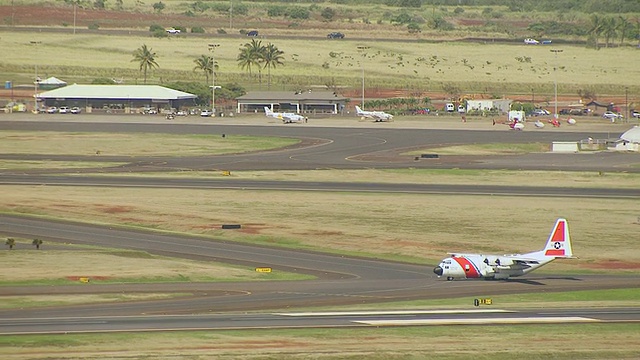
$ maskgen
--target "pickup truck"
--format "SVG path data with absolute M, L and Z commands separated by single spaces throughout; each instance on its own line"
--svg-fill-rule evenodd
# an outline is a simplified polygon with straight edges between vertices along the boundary
M 168 28 L 170 29 L 166 29 L 166 32 L 170 34 L 178 34 L 182 31 L 181 30 L 173 28 Z

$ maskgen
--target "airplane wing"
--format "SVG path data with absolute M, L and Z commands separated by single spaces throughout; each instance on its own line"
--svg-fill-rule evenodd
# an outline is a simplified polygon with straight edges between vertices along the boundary
M 525 270 L 530 268 L 535 265 L 539 265 L 539 261 L 534 259 L 516 258 L 512 258 L 510 262 L 511 263 L 505 263 L 492 265 L 492 267 L 496 273 L 500 273 L 501 271 L 505 271 L 510 270 L 508 271 L 519 270 Z

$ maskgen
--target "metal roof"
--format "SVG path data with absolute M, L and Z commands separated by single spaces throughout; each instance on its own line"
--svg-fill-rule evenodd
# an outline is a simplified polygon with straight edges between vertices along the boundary
M 634 143 L 640 143 L 640 127 L 638 126 L 634 126 L 634 127 L 630 129 L 621 135 L 620 138 L 622 140 Z
M 300 101 L 344 101 L 346 98 L 330 91 L 300 91 L 296 92 L 292 91 L 253 91 L 236 98 L 238 101 L 281 101 L 285 102 Z
M 197 97 L 196 95 L 156 85 L 82 85 L 75 84 L 38 94 L 38 98 L 47 99 L 72 98 L 77 99 L 120 99 L 143 100 L 151 99 L 166 100 L 192 99 Z

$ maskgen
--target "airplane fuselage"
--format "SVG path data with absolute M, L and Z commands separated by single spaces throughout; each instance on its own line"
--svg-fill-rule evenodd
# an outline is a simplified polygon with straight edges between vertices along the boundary
M 493 255 L 469 254 L 471 255 L 454 255 L 449 258 L 443 259 L 441 263 L 434 269 L 434 273 L 439 276 L 445 276 L 448 280 L 457 279 L 471 279 L 476 278 L 499 279 L 506 279 L 521 276 L 540 267 L 548 262 L 543 260 L 532 260 L 523 261 L 517 256 L 501 255 L 503 256 Z

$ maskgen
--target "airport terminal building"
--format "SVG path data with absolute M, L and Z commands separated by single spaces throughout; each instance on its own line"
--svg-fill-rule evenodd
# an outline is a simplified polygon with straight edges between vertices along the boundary
M 237 98 L 237 113 L 247 113 L 264 112 L 264 107 L 268 107 L 273 111 L 277 111 L 290 112 L 304 114 L 316 114 L 320 113 L 331 114 L 337 114 L 342 112 L 348 99 L 333 92 L 329 91 L 299 91 L 295 92 L 291 91 L 253 91 Z
M 41 93 L 36 96 L 44 107 L 59 107 L 63 106 L 72 107 L 79 107 L 83 112 L 90 113 L 102 112 L 117 113 L 136 113 L 143 109 L 154 109 L 160 111 L 164 109 L 177 109 L 182 107 L 195 105 L 196 95 L 156 85 L 82 85 L 75 84 Z

